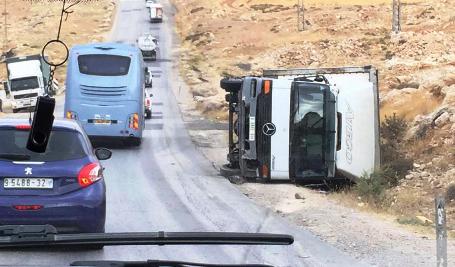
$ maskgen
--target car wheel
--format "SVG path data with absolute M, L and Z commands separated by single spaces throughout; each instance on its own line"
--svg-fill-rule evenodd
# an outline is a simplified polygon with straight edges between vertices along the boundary
M 146 119 L 151 119 L 152 118 L 152 114 L 151 110 L 146 110 Z
M 141 145 L 142 141 L 142 139 L 140 138 L 133 138 L 135 139 L 131 139 L 128 143 L 133 146 L 136 146 L 137 147 Z

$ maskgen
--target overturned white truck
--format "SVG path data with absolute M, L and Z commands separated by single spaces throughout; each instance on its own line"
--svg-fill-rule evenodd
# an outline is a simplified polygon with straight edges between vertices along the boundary
M 229 144 L 228 163 L 222 166 L 220 172 L 225 176 L 237 175 L 248 178 L 258 178 L 266 180 L 289 180 L 307 182 L 320 182 L 342 178 L 354 181 L 361 176 L 378 168 L 380 163 L 379 128 L 378 73 L 373 66 L 357 67 L 306 69 L 264 70 L 262 77 L 225 78 L 220 81 L 220 86 L 227 92 L 226 99 L 229 104 Z

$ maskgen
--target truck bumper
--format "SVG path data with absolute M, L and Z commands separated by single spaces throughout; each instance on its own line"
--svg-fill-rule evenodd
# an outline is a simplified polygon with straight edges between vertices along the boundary
M 36 105 L 37 99 L 35 98 L 31 99 L 16 99 L 12 101 L 11 100 L 12 109 L 17 109 L 35 107 Z

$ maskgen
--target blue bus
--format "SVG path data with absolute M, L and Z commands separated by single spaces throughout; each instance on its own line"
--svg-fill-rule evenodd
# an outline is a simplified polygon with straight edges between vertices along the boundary
M 144 115 L 144 96 L 145 68 L 141 52 L 138 48 L 130 45 L 114 43 L 92 43 L 94 44 L 79 45 L 72 48 L 69 55 L 66 80 L 66 91 L 64 111 L 65 118 L 78 120 L 92 141 L 108 141 L 114 139 L 120 139 L 126 143 L 138 146 L 141 144 L 143 130 L 145 126 Z

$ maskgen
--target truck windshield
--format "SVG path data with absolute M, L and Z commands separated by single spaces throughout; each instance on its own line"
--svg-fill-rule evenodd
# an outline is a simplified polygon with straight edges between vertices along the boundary
M 324 92 L 327 86 L 319 84 L 300 82 L 295 82 L 293 88 L 293 96 L 291 109 L 290 150 L 290 170 L 296 178 L 315 177 L 325 176 L 325 140 L 324 135 L 325 131 Z
M 11 90 L 13 91 L 17 91 L 31 89 L 35 89 L 39 88 L 39 83 L 37 77 L 23 77 L 25 78 L 12 79 L 11 82 Z
M 83 74 L 101 76 L 120 76 L 128 74 L 129 69 L 131 61 L 130 57 L 114 55 L 92 54 L 88 55 L 82 55 L 78 56 L 79 71 Z
M 50 136 L 47 149 L 45 153 L 36 153 L 29 150 L 26 147 L 29 131 L 19 130 L 8 128 L 0 128 L 0 140 L 2 140 L 2 144 L 0 147 L 0 155 L 24 155 L 28 156 L 30 161 L 54 161 L 79 159 L 87 156 L 86 148 L 81 134 L 75 131 L 65 130 L 53 130 Z

